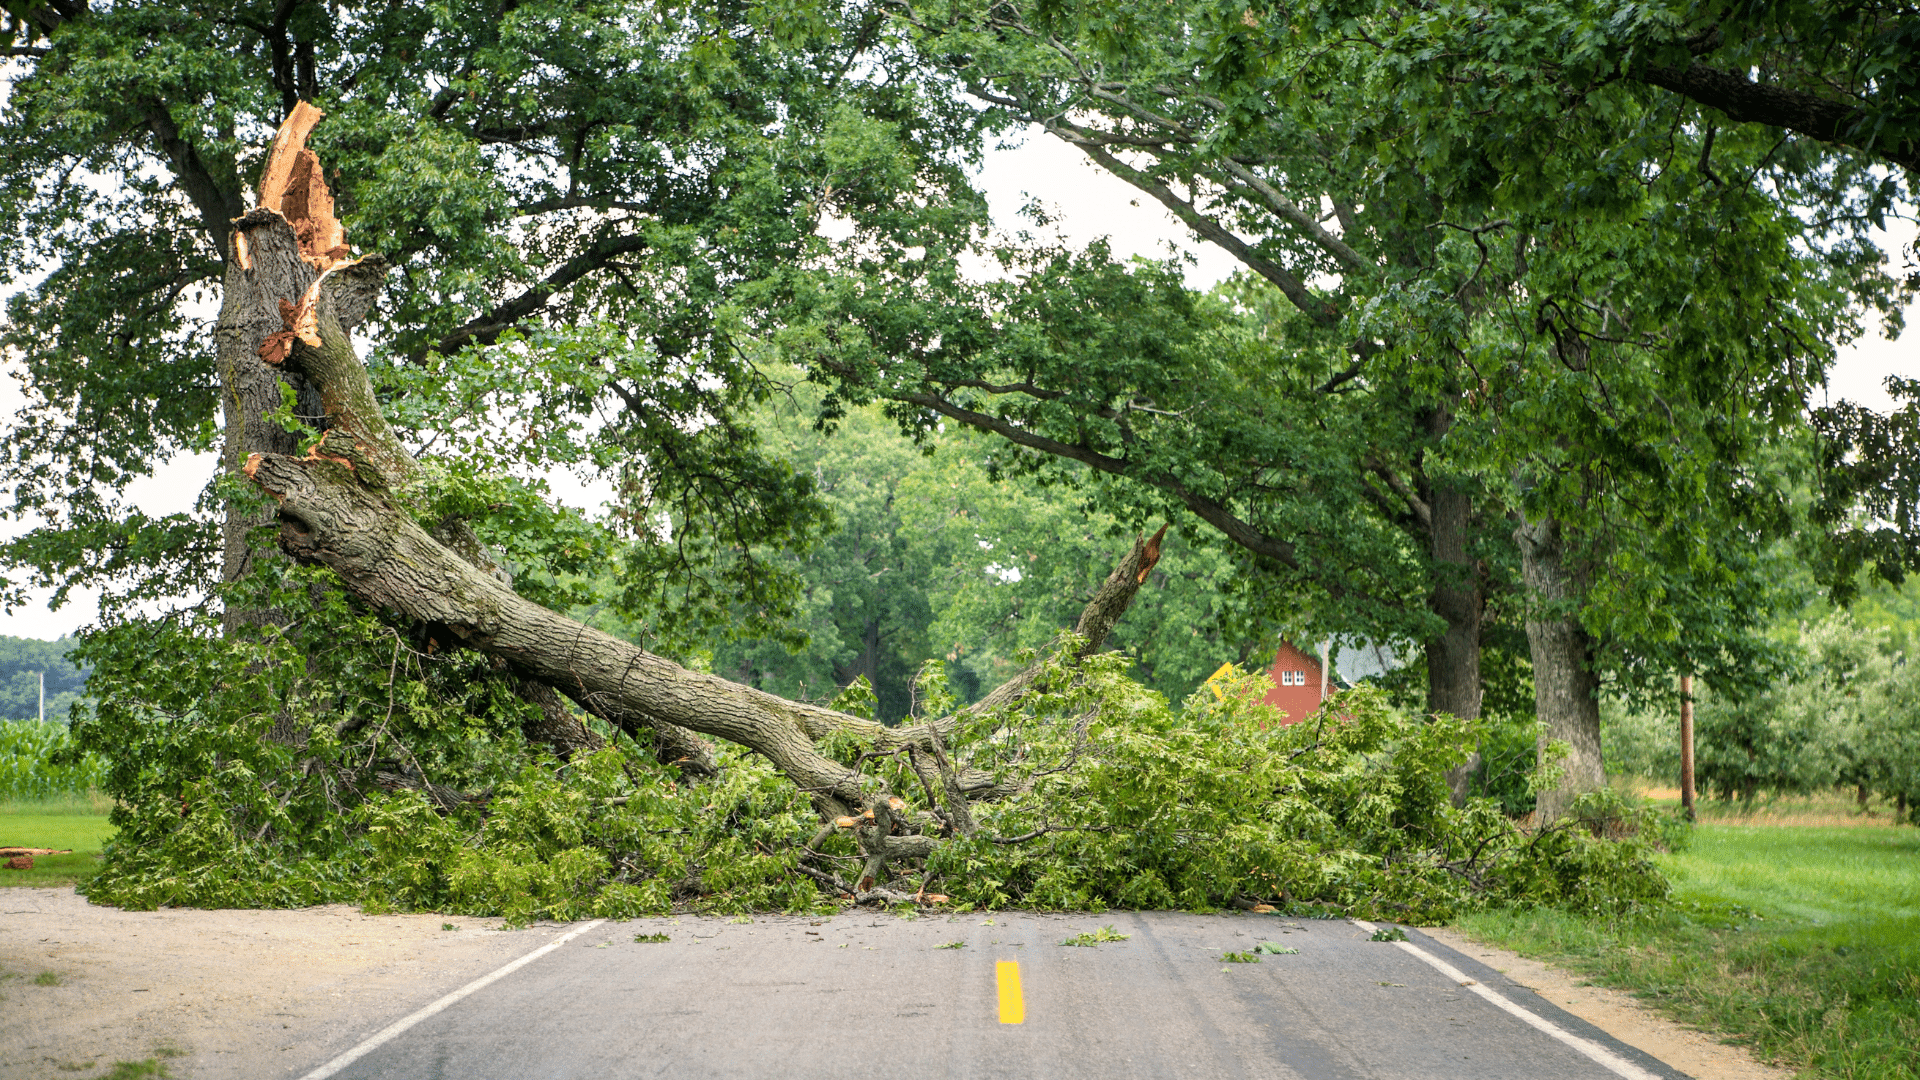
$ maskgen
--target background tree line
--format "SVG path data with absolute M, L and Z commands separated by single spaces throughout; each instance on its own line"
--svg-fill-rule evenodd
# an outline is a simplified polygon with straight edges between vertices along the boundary
M 1752 806 L 1759 799 L 1837 789 L 1846 791 L 1865 810 L 1876 797 L 1891 805 L 1896 820 L 1909 819 L 1920 802 L 1920 666 L 1913 650 L 1920 641 L 1920 604 L 1909 591 L 1882 584 L 1867 586 L 1847 611 L 1816 602 L 1783 618 L 1772 631 L 1790 659 L 1786 670 L 1760 692 L 1739 697 L 1705 691 L 1696 710 L 1696 776 L 1703 794 Z M 1679 772 L 1672 711 L 1609 701 L 1607 731 L 1610 773 L 1671 784 Z
M 85 667 L 71 662 L 70 654 L 78 642 L 70 636 L 51 641 L 0 636 L 0 720 L 35 721 L 40 718 L 41 694 L 40 674 L 45 674 L 45 712 L 47 720 L 65 722 L 69 711 L 84 692 L 87 673 Z

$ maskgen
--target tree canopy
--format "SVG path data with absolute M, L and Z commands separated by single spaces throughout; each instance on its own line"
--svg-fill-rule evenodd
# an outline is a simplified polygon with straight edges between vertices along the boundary
M 122 837 L 96 895 L 124 903 L 361 901 L 540 914 L 922 899 L 936 887 L 966 903 L 1253 905 L 1424 913 L 1534 899 L 1632 905 L 1665 891 L 1643 856 L 1659 830 L 1596 788 L 1599 680 L 1646 687 L 1681 669 L 1736 688 L 1764 662 L 1770 540 L 1792 520 L 1782 469 L 1835 344 L 1899 291 L 1859 232 L 1884 202 L 1839 152 L 1715 125 L 1694 102 L 1624 85 L 1573 108 L 1495 94 L 1472 109 L 1373 39 L 1404 12 L 1332 13 L 1296 34 L 1279 13 L 1240 7 L 815 3 L 654 8 L 613 2 L 9 4 L 15 75 L 0 123 L 0 261 L 15 288 L 3 343 L 23 365 L 30 408 L 3 436 L 12 514 L 44 522 L 0 553 L 31 584 L 109 586 L 78 743 L 109 755 Z M 985 138 L 1029 124 L 1073 145 L 1241 260 L 1244 275 L 1198 294 L 1171 264 L 1133 263 L 989 223 L 971 171 Z M 1361 691 L 1313 724 L 1277 729 L 1247 680 L 1175 707 L 1127 673 L 1171 690 L 1279 628 L 1414 644 L 1425 654 L 1425 719 Z M 1569 772 L 1532 835 L 1465 790 L 1491 669 L 1525 655 L 1545 722 L 1537 763 Z M 126 487 L 171 453 L 220 446 L 223 465 L 193 512 L 155 521 L 128 509 Z M 550 506 L 538 475 L 558 466 L 612 478 L 618 495 L 605 521 Z M 1529 133 L 1509 160 L 1490 153 L 1504 124 Z M 1547 133 L 1568 152 L 1517 166 Z M 200 596 L 156 618 L 138 602 Z
M 921 263 L 890 266 L 890 282 L 835 282 L 813 317 L 862 331 L 791 342 L 857 397 L 882 396 L 907 418 L 958 420 L 1016 443 L 1040 472 L 1076 463 L 1132 514 L 1191 514 L 1205 521 L 1326 627 L 1424 644 L 1431 712 L 1479 713 L 1481 650 L 1524 624 L 1542 715 L 1575 744 L 1580 785 L 1598 782 L 1598 680 L 1648 687 L 1695 670 L 1728 687 L 1765 675 L 1766 570 L 1750 541 L 1788 529 L 1788 498 L 1778 463 L 1800 431 L 1836 343 L 1856 332 L 1859 304 L 1887 306 L 1904 293 L 1865 234 L 1887 209 L 1886 195 L 1844 157 L 1748 128 L 1721 131 L 1692 101 L 1625 86 L 1595 92 L 1585 108 L 1455 77 L 1413 44 L 1426 16 L 1389 7 L 1288 12 L 1157 5 L 956 5 L 908 5 L 901 19 L 984 107 L 1073 145 L 1242 262 L 1248 277 L 1225 309 L 1198 302 L 1169 270 L 1115 265 L 1096 250 L 1001 249 L 1016 281 L 953 289 Z

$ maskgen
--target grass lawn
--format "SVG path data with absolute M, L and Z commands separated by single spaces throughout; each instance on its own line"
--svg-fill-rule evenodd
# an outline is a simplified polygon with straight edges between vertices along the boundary
M 72 848 L 73 855 L 35 856 L 33 869 L 22 871 L 0 869 L 0 886 L 59 886 L 75 884 L 92 875 L 98 867 L 100 852 L 114 831 L 106 816 L 111 805 L 102 800 L 81 797 L 50 802 L 0 804 L 0 847 Z
M 1596 917 L 1549 911 L 1478 914 L 1461 919 L 1460 929 L 1479 939 L 1582 972 L 1598 983 L 1634 991 L 1649 1003 L 1685 1022 L 1716 1031 L 1808 1076 L 1864 1080 L 1920 1078 L 1920 829 L 1883 827 L 1745 826 L 1700 824 L 1691 850 L 1662 858 L 1679 903 L 1674 910 L 1650 916 Z

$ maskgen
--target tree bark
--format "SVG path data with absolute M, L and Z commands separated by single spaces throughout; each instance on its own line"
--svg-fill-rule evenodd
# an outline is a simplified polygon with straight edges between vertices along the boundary
M 317 422 L 324 412 L 316 389 L 303 375 L 266 363 L 259 354 L 262 342 L 284 328 L 277 302 L 280 297 L 304 295 L 317 273 L 300 259 L 298 250 L 275 245 L 244 264 L 230 251 L 216 330 L 216 363 L 221 384 L 224 419 L 223 470 L 236 475 L 252 453 L 294 453 L 299 438 L 266 417 L 282 405 L 282 386 L 293 389 L 296 413 Z M 259 552 L 250 543 L 255 530 L 276 520 L 272 507 L 255 507 L 229 502 L 223 527 L 222 581 L 238 582 L 252 573 Z M 229 629 L 268 617 L 265 613 L 228 610 L 226 617 Z
M 1426 476 L 1424 468 L 1418 480 L 1425 509 L 1416 524 L 1424 524 L 1433 582 L 1427 599 L 1428 609 L 1443 621 L 1442 633 L 1424 644 L 1428 681 L 1428 714 L 1450 714 L 1462 719 L 1477 720 L 1482 711 L 1481 642 L 1485 598 L 1481 572 L 1469 549 L 1474 511 L 1472 493 L 1441 479 Z M 1482 757 L 1476 746 L 1463 763 L 1446 774 L 1454 806 L 1463 805 Z M 1454 411 L 1444 401 L 1428 411 L 1424 421 L 1428 437 L 1437 443 L 1453 425 Z
M 1480 717 L 1483 700 L 1480 666 L 1484 596 L 1476 566 L 1466 550 L 1473 505 L 1469 494 L 1444 487 L 1431 493 L 1432 521 L 1429 538 L 1435 581 L 1428 598 L 1429 609 L 1445 621 L 1442 633 L 1424 645 L 1428 671 L 1428 713 L 1444 713 L 1471 720 Z M 1464 803 L 1472 775 L 1481 760 L 1476 748 L 1465 763 L 1448 772 L 1447 779 L 1456 805 Z
M 1583 586 L 1577 566 L 1571 565 L 1559 523 L 1548 515 L 1533 522 L 1522 517 L 1514 532 L 1529 598 L 1526 622 L 1535 684 L 1537 716 L 1547 725 L 1540 737 L 1538 751 L 1544 764 L 1550 742 L 1564 742 L 1568 748 L 1562 781 L 1552 789 L 1538 792 L 1535 821 L 1544 826 L 1560 818 L 1576 796 L 1604 786 L 1597 677 L 1593 669 L 1594 641 L 1578 619 L 1577 609 Z

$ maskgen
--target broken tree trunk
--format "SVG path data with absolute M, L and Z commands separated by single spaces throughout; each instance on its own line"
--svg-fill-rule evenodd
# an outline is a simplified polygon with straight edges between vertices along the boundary
M 271 418 L 291 390 L 294 419 L 323 432 L 312 453 L 324 454 L 329 443 L 347 442 L 392 484 L 412 478 L 417 464 L 387 424 L 351 343 L 351 332 L 364 321 L 382 285 L 388 264 L 377 254 L 353 259 L 316 155 L 304 143 L 323 113 L 301 101 L 282 125 L 263 170 L 257 207 L 235 221 L 216 339 L 226 412 L 225 467 L 240 472 L 255 454 L 293 454 L 300 450 L 300 435 Z M 539 710 L 525 734 L 564 757 L 600 743 L 561 702 L 554 692 L 516 673 L 516 690 Z M 252 572 L 258 552 L 252 541 L 254 530 L 277 521 L 277 512 L 233 504 L 225 522 L 223 580 L 234 583 Z M 482 571 L 511 579 L 462 520 L 446 519 L 434 531 Z M 227 610 L 228 628 L 275 619 L 273 612 Z M 677 755 L 696 767 L 711 760 L 683 740 L 670 740 Z
M 295 414 L 317 419 L 323 412 L 315 386 L 302 375 L 266 362 L 259 353 L 263 342 L 284 329 L 279 299 L 304 295 L 318 273 L 297 245 L 291 250 L 276 247 L 255 260 L 242 230 L 231 234 L 221 306 L 216 325 L 216 364 L 221 384 L 224 419 L 223 469 L 237 474 L 251 453 L 294 453 L 298 437 L 267 417 L 282 405 L 283 388 L 292 393 Z M 273 511 L 229 503 L 223 529 L 223 580 L 232 584 L 250 575 L 257 553 L 250 541 L 255 530 L 273 523 Z M 295 137 L 302 143 L 320 112 L 303 103 L 289 117 L 276 143 L 274 162 L 282 161 L 281 145 Z M 268 178 L 279 176 L 279 187 L 264 181 L 258 205 L 279 212 L 289 168 L 269 165 Z M 225 617 L 229 628 L 272 619 L 271 613 L 229 610 Z

